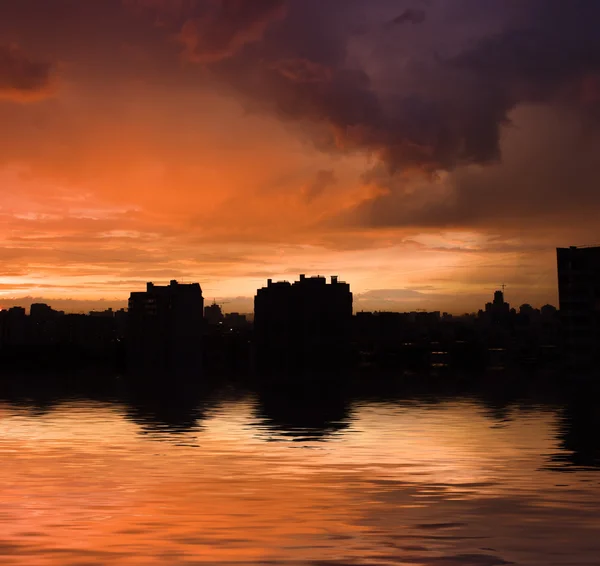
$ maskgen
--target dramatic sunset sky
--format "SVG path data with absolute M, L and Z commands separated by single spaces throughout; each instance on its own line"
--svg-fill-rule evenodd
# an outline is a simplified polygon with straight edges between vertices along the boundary
M 555 247 L 600 243 L 600 167 L 600 2 L 569 0 L 9 0 L 0 0 L 0 259 L 0 307 L 42 300 L 72 312 L 122 304 L 132 290 L 143 290 L 146 281 L 199 281 L 206 299 L 227 301 L 225 310 L 251 311 L 251 296 L 268 278 L 291 279 L 300 274 L 337 274 L 352 285 L 356 309 L 432 309 L 459 312 L 478 309 L 503 282 L 512 305 L 556 303 Z

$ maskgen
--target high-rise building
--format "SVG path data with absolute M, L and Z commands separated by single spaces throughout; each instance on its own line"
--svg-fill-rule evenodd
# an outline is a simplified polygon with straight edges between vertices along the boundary
M 500 290 L 496 290 L 494 293 L 494 298 L 492 302 L 486 303 L 485 311 L 489 316 L 490 322 L 494 324 L 499 324 L 506 323 L 508 317 L 510 313 L 510 304 L 504 301 L 504 293 Z
M 16 306 L 0 312 L 0 348 L 18 346 L 24 346 L 28 341 L 28 318 L 23 307 Z
M 254 328 L 258 371 L 274 370 L 289 373 L 301 373 L 329 371 L 342 367 L 349 361 L 352 318 L 352 295 L 349 284 L 339 281 L 335 275 L 329 284 L 324 277 L 307 277 L 301 274 L 298 282 L 274 282 L 269 279 L 266 287 L 259 289 L 255 297 Z
M 217 325 L 223 322 L 224 316 L 220 305 L 215 302 L 212 303 L 204 308 L 204 316 L 205 320 L 208 325 Z
M 134 372 L 138 371 L 151 372 L 155 371 L 184 373 L 192 375 L 199 372 L 202 356 L 203 311 L 204 303 L 201 287 L 198 283 L 181 284 L 173 279 L 168 286 L 160 286 L 148 282 L 146 292 L 132 292 L 129 299 L 127 343 L 129 365 Z
M 60 331 L 63 321 L 61 320 L 64 315 L 64 311 L 57 311 L 53 309 L 48 305 L 44 303 L 34 303 L 30 305 L 29 330 L 31 343 L 39 346 L 46 345 L 46 346 L 56 344 L 60 341 Z
M 56 318 L 56 317 L 64 315 L 64 311 L 57 311 L 53 309 L 48 305 L 44 303 L 32 303 L 30 306 L 30 315 L 32 318 L 40 320 Z
M 600 360 L 600 247 L 578 247 L 572 246 L 568 248 L 557 248 L 558 285 L 559 293 L 559 311 L 563 346 L 566 359 L 571 368 L 589 370 L 597 367 Z

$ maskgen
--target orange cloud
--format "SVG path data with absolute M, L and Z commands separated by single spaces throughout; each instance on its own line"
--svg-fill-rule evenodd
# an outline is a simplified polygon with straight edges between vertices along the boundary
M 506 280 L 511 301 L 545 302 L 554 300 L 555 277 L 552 245 L 589 242 L 598 211 L 595 120 L 587 120 L 587 139 L 578 129 L 575 109 L 564 124 L 555 122 L 559 111 L 548 102 L 541 116 L 521 105 L 508 116 L 516 127 L 489 128 L 506 114 L 485 114 L 488 102 L 511 103 L 493 98 L 501 89 L 478 91 L 479 80 L 469 72 L 478 59 L 462 60 L 461 71 L 431 57 L 438 43 L 456 53 L 454 32 L 432 13 L 420 25 L 387 26 L 398 14 L 397 3 L 369 14 L 370 3 L 349 2 L 343 14 L 329 3 L 289 2 L 270 1 L 156 0 L 93 2 L 18 0 L 0 8 L 0 43 L 23 46 L 0 48 L 0 190 L 2 206 L 0 210 L 0 296 L 123 300 L 131 290 L 143 288 L 145 280 L 167 281 L 172 278 L 201 281 L 207 297 L 249 297 L 268 277 L 289 279 L 300 273 L 338 274 L 349 281 L 365 309 L 374 304 L 370 291 L 387 290 L 397 308 L 414 307 L 417 299 L 429 307 L 472 310 L 481 306 L 481 291 Z M 590 68 L 581 94 L 591 118 L 597 101 L 594 74 Z M 56 65 L 36 61 L 35 53 L 60 63 L 60 90 L 55 91 Z M 504 161 L 464 166 L 496 152 L 497 143 Z M 435 177 L 414 171 L 442 166 L 452 170 Z M 182 40 L 188 58 L 202 64 L 181 64 Z M 448 230 L 472 234 L 455 239 Z M 433 286 L 420 296 L 414 289 Z M 37 99 L 36 105 L 12 103 Z M 479 31 L 468 45 L 478 45 Z

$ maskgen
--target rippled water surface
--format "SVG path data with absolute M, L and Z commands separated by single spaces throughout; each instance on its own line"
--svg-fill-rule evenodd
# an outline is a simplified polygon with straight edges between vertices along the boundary
M 235 564 L 388 565 L 393 564 L 490 566 L 510 563 L 550 565 L 600 564 L 600 480 L 595 405 L 587 401 L 585 407 L 515 402 L 498 406 L 473 397 L 432 398 L 283 396 L 229 391 L 216 394 L 140 400 L 92 400 L 78 397 L 50 401 L 26 400 L 0 402 L 0 565 L 150 565 Z

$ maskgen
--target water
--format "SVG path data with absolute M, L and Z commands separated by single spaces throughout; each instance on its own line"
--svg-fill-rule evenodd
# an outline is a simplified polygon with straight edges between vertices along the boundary
M 0 564 L 29 566 L 290 564 L 323 566 L 364 565 L 582 565 L 600 564 L 600 445 L 594 401 L 578 405 L 529 401 L 496 403 L 473 396 L 420 397 L 380 396 L 374 398 L 323 396 L 276 396 L 229 390 L 196 397 L 151 400 L 70 398 L 0 402 Z

